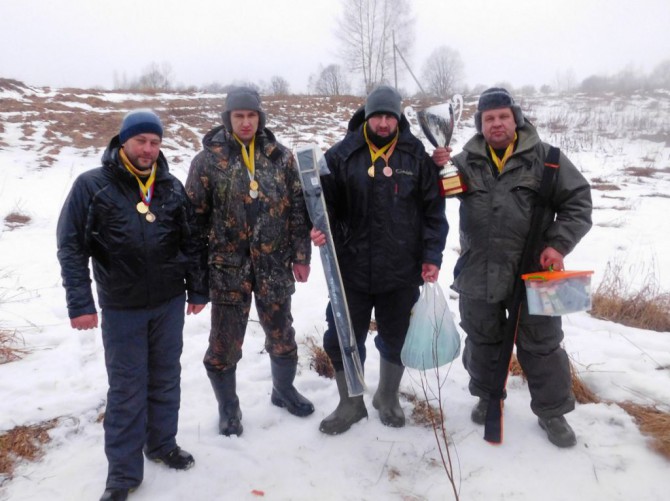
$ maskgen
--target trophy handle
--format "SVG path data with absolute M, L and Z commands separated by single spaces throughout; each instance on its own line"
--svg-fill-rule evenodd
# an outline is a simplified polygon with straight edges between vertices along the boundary
M 454 125 L 457 125 L 460 121 L 463 109 L 463 98 L 460 94 L 456 94 L 452 97 L 451 104 L 454 111 Z
M 417 136 L 421 130 L 417 114 L 417 112 L 409 105 L 404 108 L 403 112 L 410 126 L 410 130 L 412 131 L 413 135 Z

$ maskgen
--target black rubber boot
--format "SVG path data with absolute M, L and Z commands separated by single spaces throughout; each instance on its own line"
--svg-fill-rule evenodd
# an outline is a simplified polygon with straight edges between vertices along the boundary
M 539 426 L 546 431 L 549 441 L 558 447 L 562 448 L 573 447 L 576 443 L 576 437 L 574 432 L 563 416 L 555 416 L 557 417 L 545 418 L 538 418 Z
M 345 375 L 343 371 L 336 371 L 335 378 L 339 394 L 340 400 L 338 405 L 334 412 L 321 421 L 319 428 L 321 432 L 331 435 L 337 435 L 345 432 L 355 423 L 369 416 L 363 400 L 363 396 L 349 397 L 348 392 Z
M 479 398 L 479 400 L 473 408 L 471 412 L 471 420 L 475 423 L 479 425 L 483 425 L 486 423 L 486 419 L 489 400 L 483 398 Z
M 312 403 L 298 392 L 293 385 L 296 373 L 297 365 L 297 359 L 286 357 L 271 357 L 271 368 L 273 383 L 273 387 L 271 397 L 271 402 L 278 407 L 286 408 L 288 412 L 296 416 L 303 417 L 310 415 L 314 412 L 314 407 Z
M 121 488 L 107 488 L 104 492 L 99 501 L 126 501 L 128 497 L 129 489 Z
M 373 407 L 378 410 L 381 422 L 386 426 L 393 427 L 401 427 L 405 426 L 405 416 L 399 402 L 398 390 L 405 368 L 404 366 L 394 364 L 382 358 L 380 360 L 380 378 L 378 388 L 373 398 Z
M 226 436 L 234 435 L 238 436 L 242 434 L 243 428 L 241 423 L 242 415 L 239 404 L 239 400 L 236 394 L 236 367 L 222 372 L 207 371 L 208 376 L 212 385 L 218 404 L 219 418 L 219 433 Z

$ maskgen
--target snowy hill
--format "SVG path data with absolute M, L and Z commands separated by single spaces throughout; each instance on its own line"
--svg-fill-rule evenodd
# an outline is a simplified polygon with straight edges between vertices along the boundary
M 11 480 L 0 478 L 0 500 L 96 500 L 104 489 L 106 470 L 100 413 L 104 411 L 106 381 L 100 331 L 79 333 L 70 329 L 55 251 L 55 219 L 76 175 L 99 164 L 100 155 L 128 109 L 147 106 L 157 111 L 166 127 L 163 150 L 174 173 L 183 181 L 204 133 L 219 122 L 224 96 L 201 94 L 134 94 L 92 90 L 36 88 L 0 79 L 0 215 L 4 221 L 0 235 L 0 329 L 14 333 L 29 353 L 21 360 L 0 365 L 0 434 L 17 426 L 58 419 L 41 461 L 21 464 Z M 196 457 L 195 469 L 178 473 L 147 462 L 143 486 L 129 497 L 133 500 L 235 500 L 260 498 L 271 500 L 453 500 L 453 492 L 442 466 L 433 431 L 411 419 L 413 403 L 401 399 L 409 424 L 403 429 L 384 428 L 370 402 L 378 381 L 378 354 L 369 348 L 366 369 L 368 418 L 340 437 L 324 436 L 317 425 L 338 404 L 335 384 L 310 369 L 308 342 L 313 338 L 320 346 L 328 294 L 317 252 L 309 282 L 298 286 L 293 311 L 301 358 L 296 385 L 315 404 L 316 413 L 301 420 L 270 404 L 270 366 L 259 325 L 251 321 L 237 375 L 245 430 L 241 437 L 228 438 L 217 435 L 216 404 L 201 361 L 207 344 L 210 310 L 186 319 L 179 443 Z M 665 291 L 670 287 L 670 94 L 661 93 L 635 96 L 517 96 L 522 108 L 545 140 L 560 146 L 593 184 L 594 227 L 565 263 L 569 269 L 594 269 L 594 286 L 601 281 L 609 263 L 622 262 L 629 282 L 641 282 L 650 272 Z M 505 443 L 495 448 L 482 439 L 483 430 L 468 419 L 474 400 L 467 392 L 467 376 L 459 359 L 441 371 L 443 406 L 462 500 L 668 500 L 667 474 L 670 461 L 651 449 L 649 440 L 621 407 L 610 403 L 580 405 L 568 417 L 578 436 L 577 447 L 561 451 L 549 443 L 530 411 L 528 389 L 520 376 L 510 377 L 505 413 Z M 670 334 L 630 328 L 577 313 L 564 317 L 565 347 L 582 379 L 604 401 L 654 405 L 670 413 Z M 313 141 L 325 149 L 343 136 L 348 119 L 363 100 L 355 97 L 288 96 L 264 98 L 269 126 L 284 144 L 295 148 Z M 439 282 L 448 291 L 458 250 L 458 201 L 448 200 L 447 217 L 451 227 Z M 466 97 L 466 111 L 452 143 L 456 153 L 474 132 L 472 117 L 477 97 Z M 400 387 L 405 393 L 422 395 L 419 373 L 408 370 Z M 28 216 L 27 224 L 10 223 L 10 214 Z M 450 308 L 457 313 L 457 297 L 450 295 Z M 406 101 L 418 108 L 424 103 Z M 435 375 L 428 375 L 435 389 Z

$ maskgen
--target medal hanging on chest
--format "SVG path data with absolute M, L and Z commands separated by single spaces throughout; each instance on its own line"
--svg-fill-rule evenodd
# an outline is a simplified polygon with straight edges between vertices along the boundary
M 375 163 L 377 159 L 382 158 L 386 162 L 382 172 L 385 177 L 393 177 L 393 169 L 390 167 L 389 162 L 390 158 L 393 153 L 396 146 L 399 132 L 396 129 L 396 135 L 392 141 L 381 148 L 379 148 L 370 141 L 367 134 L 367 122 L 364 127 L 364 135 L 369 148 L 372 163 L 367 172 L 369 177 L 374 178 L 375 176 Z
M 242 159 L 247 169 L 250 181 L 249 184 L 249 196 L 253 199 L 257 199 L 259 195 L 259 184 L 255 179 L 255 136 L 253 136 L 248 146 L 248 152 L 247 150 L 247 146 L 241 141 L 237 135 L 233 134 L 233 136 L 240 145 L 241 149 Z
M 154 222 L 156 218 L 155 214 L 150 211 L 150 204 L 153 196 L 156 176 L 157 164 L 153 164 L 150 174 L 145 182 L 143 182 L 141 177 L 142 173 L 128 159 L 123 148 L 119 148 L 119 155 L 126 169 L 134 176 L 138 183 L 141 200 L 137 203 L 135 207 L 138 213 L 145 216 L 146 221 L 150 223 Z

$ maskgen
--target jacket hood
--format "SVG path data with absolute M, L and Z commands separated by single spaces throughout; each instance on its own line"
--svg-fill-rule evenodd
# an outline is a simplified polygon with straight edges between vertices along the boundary
M 348 131 L 356 131 L 365 121 L 365 107 L 361 106 L 354 114 L 350 120 L 348 126 Z M 399 129 L 401 134 L 409 129 L 409 124 L 403 112 L 399 121 Z
M 122 163 L 119 157 L 119 150 L 121 146 L 120 137 L 118 134 L 111 139 L 102 156 L 102 166 L 122 168 L 124 172 L 128 172 L 122 167 Z M 157 161 L 159 169 L 156 176 L 161 177 L 169 172 L 169 168 L 167 160 L 161 150 Z
M 232 133 L 230 133 L 224 125 L 220 125 L 207 132 L 203 138 L 202 142 L 204 149 L 211 151 L 214 149 L 220 150 L 221 147 L 226 146 L 235 146 L 238 144 L 233 137 Z M 256 140 L 259 144 L 276 143 L 276 139 L 273 133 L 269 129 L 265 128 L 256 132 Z

